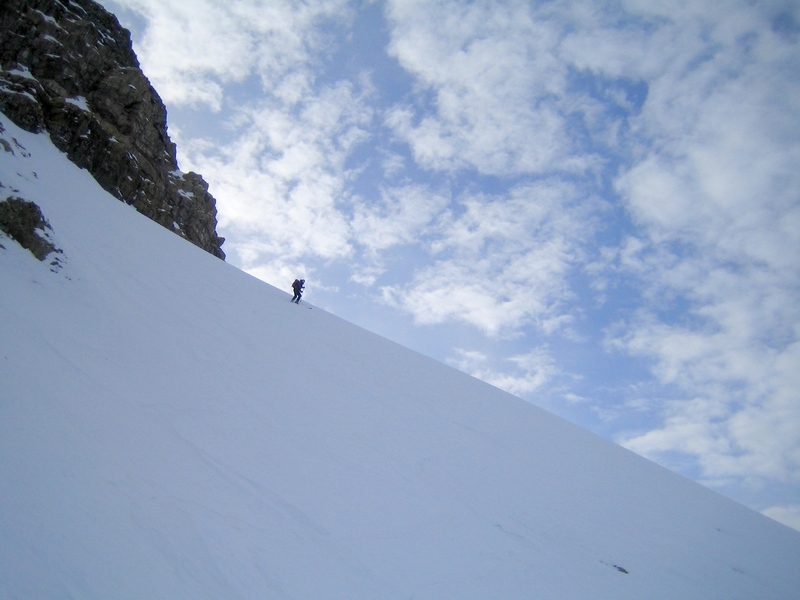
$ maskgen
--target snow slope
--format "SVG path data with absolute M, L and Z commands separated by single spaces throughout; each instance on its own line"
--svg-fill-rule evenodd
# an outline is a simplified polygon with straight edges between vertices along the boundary
M 65 264 L 54 272 L 8 238 L 0 237 L 0 478 L 0 598 L 79 598 L 516 599 L 787 599 L 800 597 L 800 534 L 497 389 L 347 323 L 314 306 L 290 304 L 288 292 L 272 288 L 180 239 L 104 193 L 86 171 L 78 170 L 43 137 L 22 132 L 0 114 L 10 152 L 0 147 L 0 199 L 13 194 L 37 202 L 50 222 Z

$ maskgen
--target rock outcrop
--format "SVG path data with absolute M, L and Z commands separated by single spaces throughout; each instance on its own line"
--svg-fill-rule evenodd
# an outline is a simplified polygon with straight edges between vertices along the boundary
M 35 203 L 16 197 L 12 197 L 0 202 L 0 230 L 19 243 L 22 247 L 28 249 L 38 260 L 43 261 L 53 252 L 61 252 L 49 239 L 49 233 L 52 229 L 39 208 Z
M 216 234 L 216 203 L 202 177 L 194 173 L 183 173 L 178 169 L 175 146 L 167 134 L 167 116 L 164 104 L 141 70 L 132 47 L 130 36 L 114 16 L 92 0 L 1 0 L 0 5 L 0 110 L 22 128 L 31 132 L 48 132 L 54 144 L 79 166 L 87 169 L 104 189 L 150 218 L 218 257 L 225 258 L 221 247 L 224 240 Z

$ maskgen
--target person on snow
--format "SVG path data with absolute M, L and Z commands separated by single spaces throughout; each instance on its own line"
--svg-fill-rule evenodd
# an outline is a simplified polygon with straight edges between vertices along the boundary
M 295 279 L 292 285 L 292 288 L 294 292 L 294 296 L 293 296 L 291 301 L 299 305 L 300 298 L 301 299 L 305 281 L 304 279 Z

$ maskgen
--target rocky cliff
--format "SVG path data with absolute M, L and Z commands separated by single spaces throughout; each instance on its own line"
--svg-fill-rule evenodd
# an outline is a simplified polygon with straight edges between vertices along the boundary
M 79 166 L 87 169 L 104 189 L 150 218 L 218 257 L 225 259 L 221 247 L 224 239 L 217 235 L 215 199 L 209 194 L 207 184 L 197 173 L 181 173 L 177 166 L 176 150 L 167 133 L 167 116 L 164 104 L 141 70 L 132 48 L 130 35 L 112 14 L 91 0 L 1 0 L 0 5 L 0 110 L 20 127 L 32 132 L 48 132 L 54 144 Z

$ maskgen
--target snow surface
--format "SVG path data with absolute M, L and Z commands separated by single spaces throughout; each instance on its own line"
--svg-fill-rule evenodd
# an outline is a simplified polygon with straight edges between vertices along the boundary
M 504 392 L 343 321 L 310 304 L 291 305 L 290 296 L 205 253 L 111 197 L 53 147 L 45 135 L 26 134 L 0 115 L 10 151 L 0 150 L 0 199 L 14 195 L 39 203 L 64 254 L 56 272 L 8 238 L 0 236 L 0 562 L 0 598 L 46 598 L 549 599 L 787 599 L 800 597 L 800 534 Z

